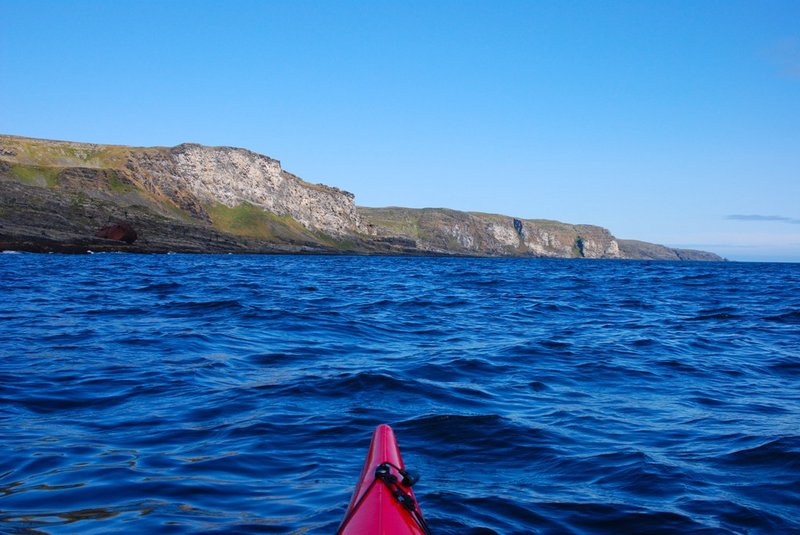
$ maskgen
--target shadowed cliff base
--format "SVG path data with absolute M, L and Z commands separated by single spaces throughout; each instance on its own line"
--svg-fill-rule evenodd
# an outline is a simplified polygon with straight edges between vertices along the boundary
M 723 260 L 713 253 L 676 249 L 630 240 L 618 240 L 605 228 L 591 226 L 444 209 L 372 208 L 356 207 L 353 194 L 323 184 L 311 184 L 282 169 L 279 161 L 244 149 L 186 144 L 171 148 L 161 147 L 137 148 L 0 136 L 0 249 L 45 252 L 79 252 L 96 251 L 301 254 L 372 254 L 642 259 L 665 260 Z

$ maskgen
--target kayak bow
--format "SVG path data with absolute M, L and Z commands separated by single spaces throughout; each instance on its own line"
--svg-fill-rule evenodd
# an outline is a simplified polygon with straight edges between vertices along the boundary
M 411 487 L 419 477 L 405 470 L 393 430 L 387 424 L 381 424 L 375 429 L 363 469 L 344 518 L 336 535 L 431 535 Z

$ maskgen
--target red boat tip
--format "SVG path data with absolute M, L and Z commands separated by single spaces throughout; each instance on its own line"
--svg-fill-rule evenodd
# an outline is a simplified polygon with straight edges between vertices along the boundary
M 430 532 L 422 515 L 411 487 L 419 477 L 406 471 L 393 430 L 388 424 L 380 424 L 374 430 L 370 446 L 360 477 L 344 519 L 336 533 L 346 535 L 429 535 Z

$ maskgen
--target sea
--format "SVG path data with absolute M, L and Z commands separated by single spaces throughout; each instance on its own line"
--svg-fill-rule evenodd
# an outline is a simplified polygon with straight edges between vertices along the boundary
M 376 424 L 392 425 L 406 465 L 422 475 L 414 490 L 433 534 L 800 534 L 800 264 L 662 262 L 540 259 L 108 254 L 79 255 L 1 254 L 0 259 L 0 533 L 252 533 L 333 534 L 343 517 Z

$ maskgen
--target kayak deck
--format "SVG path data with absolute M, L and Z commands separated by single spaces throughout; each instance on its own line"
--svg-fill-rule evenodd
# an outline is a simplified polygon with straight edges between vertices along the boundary
M 387 424 L 381 424 L 374 431 L 368 453 L 346 514 L 337 532 L 343 535 L 425 535 L 430 533 L 411 488 L 417 478 L 406 471 L 393 430 Z

